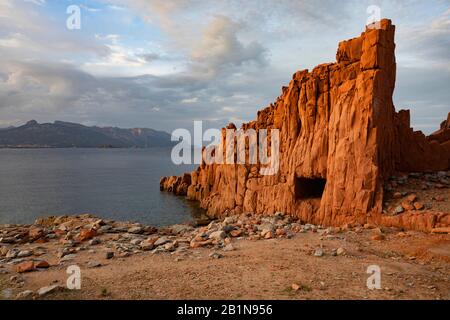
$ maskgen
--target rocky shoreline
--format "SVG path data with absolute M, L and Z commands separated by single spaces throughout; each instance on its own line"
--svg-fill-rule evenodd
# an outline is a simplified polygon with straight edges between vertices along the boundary
M 76 263 L 78 252 L 85 251 L 92 253 L 101 253 L 105 259 L 124 258 L 134 255 L 147 253 L 154 254 L 164 253 L 179 256 L 191 249 L 206 247 L 212 250 L 210 258 L 219 259 L 223 256 L 221 252 L 234 251 L 233 240 L 240 239 L 257 240 L 279 238 L 291 238 L 295 233 L 314 232 L 319 232 L 326 236 L 334 232 L 340 232 L 340 228 L 323 228 L 309 224 L 303 225 L 280 213 L 270 217 L 258 217 L 250 215 L 242 215 L 238 217 L 227 217 L 221 220 L 212 221 L 206 226 L 195 227 L 191 225 L 179 224 L 159 229 L 137 223 L 112 221 L 104 220 L 88 214 L 75 216 L 48 217 L 36 220 L 33 225 L 0 225 L 0 274 L 11 274 L 10 281 L 15 282 L 20 286 L 21 279 L 20 274 L 46 270 Z M 17 299 L 37 297 L 46 295 L 56 290 L 65 289 L 61 286 L 52 285 L 40 289 L 36 292 L 24 291 L 17 295 Z M 101 267 L 103 263 L 91 260 L 83 267 L 92 268 Z
M 278 241 L 296 238 L 300 234 L 313 234 L 321 241 L 338 240 L 345 241 L 346 237 L 364 232 L 369 233 L 369 241 L 380 242 L 387 239 L 387 235 L 394 233 L 400 237 L 408 237 L 407 233 L 400 229 L 379 227 L 371 224 L 361 225 L 348 224 L 341 227 L 325 227 L 309 224 L 303 224 L 280 212 L 272 216 L 258 216 L 247 214 L 226 217 L 220 220 L 215 220 L 204 226 L 196 226 L 179 224 L 159 229 L 136 223 L 103 220 L 89 214 L 74 216 L 51 217 L 39 219 L 32 225 L 0 225 L 0 276 L 15 288 L 15 294 L 7 289 L 0 292 L 4 299 L 43 299 L 57 292 L 67 291 L 65 284 L 51 282 L 37 290 L 19 290 L 26 288 L 24 274 L 57 271 L 65 273 L 66 267 L 75 265 L 84 270 L 100 268 L 117 261 L 140 256 L 165 255 L 170 256 L 177 262 L 195 254 L 197 250 L 206 250 L 208 258 L 214 260 L 223 258 L 236 249 L 236 243 L 243 244 L 259 240 L 270 241 Z M 312 257 L 337 256 L 346 255 L 345 247 L 327 248 L 321 245 L 309 248 L 307 254 Z M 79 259 L 80 255 L 90 256 L 86 259 Z

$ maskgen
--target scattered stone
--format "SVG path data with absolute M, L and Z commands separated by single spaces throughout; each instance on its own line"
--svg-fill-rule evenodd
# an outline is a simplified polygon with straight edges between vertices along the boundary
M 236 219 L 233 217 L 226 217 L 223 221 L 222 223 L 225 225 L 230 225 L 236 223 Z
M 99 262 L 95 261 L 90 261 L 87 263 L 87 267 L 90 268 L 97 268 L 102 266 L 103 265 Z
M 113 258 L 114 256 L 114 252 L 110 251 L 107 251 L 105 255 L 106 259 L 108 259 L 108 260 Z
M 166 237 L 165 236 L 158 238 L 154 243 L 154 245 L 155 247 L 166 244 L 167 243 L 171 241 Z
M 108 233 L 113 229 L 112 226 L 108 225 L 103 225 L 105 226 L 101 226 L 98 231 L 101 233 Z
M 223 258 L 223 254 L 222 256 L 221 254 L 217 252 L 214 252 L 210 254 L 209 257 L 213 259 L 219 259 Z
M 9 250 L 6 254 L 6 258 L 9 259 L 15 259 L 18 255 L 20 251 L 16 249 L 13 249 Z
M 270 239 L 274 238 L 273 232 L 271 231 L 269 231 L 264 234 L 264 239 Z
M 316 257 L 320 257 L 324 256 L 324 251 L 321 249 L 316 249 L 314 253 L 315 258 Z
M 242 236 L 243 233 L 241 229 L 234 229 L 236 230 L 232 230 L 230 233 L 231 236 L 236 238 Z
M 185 233 L 193 230 L 193 227 L 192 227 L 188 225 L 179 224 L 175 225 L 172 225 L 170 229 L 172 234 L 183 234 Z
M 130 241 L 131 244 L 136 245 L 140 245 L 142 242 L 142 240 L 137 238 L 133 239 Z
M 371 238 L 372 240 L 377 241 L 381 241 L 385 239 L 385 236 L 381 234 L 375 234 L 377 235 L 373 235 Z
M 9 299 L 13 296 L 13 290 L 10 288 L 5 288 L 7 289 L 3 289 L 0 293 L 0 298 Z
M 398 199 L 402 198 L 402 194 L 399 192 L 395 192 L 393 196 L 394 199 Z
M 94 229 L 82 229 L 78 237 L 78 240 L 81 242 L 83 242 L 91 239 L 97 236 L 97 231 Z
M 337 249 L 336 252 L 338 256 L 344 255 L 346 252 L 347 251 L 343 248 L 341 247 Z
M 231 244 L 229 244 L 225 246 L 223 250 L 226 251 L 234 251 L 235 249 L 233 245 Z
M 167 251 L 171 252 L 175 250 L 176 248 L 176 244 L 174 243 L 167 243 L 164 245 L 164 249 Z
M 190 243 L 190 247 L 193 248 L 199 248 L 207 246 L 212 244 L 212 240 L 206 240 L 204 241 L 191 241 Z
M 60 260 L 60 264 L 61 263 L 65 262 L 70 261 L 76 258 L 78 256 L 75 254 L 66 254 L 68 255 L 64 255 Z
M 397 206 L 394 210 L 395 215 L 396 214 L 400 214 L 404 212 L 404 210 L 403 206 L 399 205 L 401 206 Z
M 60 249 L 58 252 L 57 256 L 58 258 L 62 258 L 67 255 L 71 254 L 73 251 L 72 249 L 65 247 L 67 248 Z
M 209 235 L 209 239 L 218 240 L 222 240 L 226 237 L 226 233 L 223 231 L 214 231 L 216 232 L 213 232 Z
M 424 205 L 422 203 L 418 202 L 414 202 L 414 208 L 417 210 L 422 210 L 424 209 Z
M 37 240 L 41 238 L 45 235 L 45 233 L 44 229 L 36 227 L 37 228 L 33 227 L 29 230 L 28 235 L 29 237 L 32 242 Z
M 63 290 L 65 289 L 59 285 L 50 285 L 52 286 L 48 286 L 40 288 L 37 293 L 38 293 L 39 296 L 44 296 L 53 293 Z
M 149 251 L 154 249 L 155 245 L 154 247 L 154 242 L 153 242 L 146 240 L 144 241 L 140 244 L 140 246 L 141 250 L 145 251 Z
M 34 293 L 34 292 L 30 290 L 25 290 L 27 291 L 20 292 L 20 293 L 16 295 L 16 300 L 24 300 L 31 299 L 33 297 Z
M 16 241 L 17 240 L 13 237 L 0 237 L 0 243 L 10 244 L 14 244 Z
M 135 234 L 140 234 L 144 232 L 144 231 L 143 227 L 139 226 L 134 226 L 136 227 L 132 227 L 128 229 L 128 233 Z
M 34 270 L 35 270 L 35 266 L 33 261 L 27 261 L 25 262 L 19 263 L 19 264 L 15 266 L 17 272 L 20 273 L 30 272 Z
M 417 195 L 416 194 L 412 194 L 408 196 L 407 199 L 408 201 L 413 203 L 414 202 L 416 201 L 417 197 Z
M 408 211 L 414 210 L 414 206 L 408 201 L 403 201 L 401 204 L 401 205 L 403 208 L 404 209 Z
M 93 246 L 97 245 L 101 243 L 100 239 L 96 238 L 93 239 L 89 241 L 89 245 Z
M 22 258 L 31 256 L 32 254 L 33 256 L 33 252 L 29 250 L 21 250 L 23 251 L 19 251 L 17 255 L 18 258 Z
M 222 227 L 221 230 L 227 233 L 229 233 L 235 229 L 235 227 L 231 225 L 226 225 Z
M 2 246 L 1 248 L 0 246 L 0 256 L 6 256 L 6 254 L 7 254 L 9 250 L 6 246 Z
M 50 265 L 47 261 L 43 260 L 35 262 L 35 268 L 40 269 L 47 269 L 51 266 Z
M 442 228 L 436 228 L 432 229 L 432 233 L 437 234 L 450 234 L 450 227 L 444 227 Z
M 294 291 L 296 291 L 300 290 L 301 286 L 295 283 L 294 282 L 291 286 L 291 289 Z

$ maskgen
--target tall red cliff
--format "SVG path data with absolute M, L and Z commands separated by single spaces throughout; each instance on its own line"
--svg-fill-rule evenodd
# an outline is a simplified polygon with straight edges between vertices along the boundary
M 242 129 L 280 129 L 280 168 L 277 174 L 270 176 L 259 175 L 259 165 L 202 164 L 196 171 L 183 177 L 170 177 L 161 179 L 161 188 L 200 202 L 210 216 L 247 212 L 258 214 L 273 214 L 279 211 L 288 213 L 306 222 L 327 225 L 374 222 L 424 229 L 423 225 L 435 224 L 450 220 L 446 215 L 424 214 L 422 219 L 427 220 L 411 224 L 400 217 L 386 219 L 382 213 L 384 181 L 395 172 L 403 172 L 448 170 L 450 166 L 450 119 L 443 123 L 440 131 L 428 137 L 410 128 L 409 110 L 396 113 L 392 98 L 396 77 L 395 45 L 394 41 L 395 29 L 390 20 L 382 20 L 377 28 L 368 27 L 361 36 L 339 44 L 335 63 L 321 64 L 311 71 L 305 70 L 295 73 L 288 87 L 283 87 L 281 96 L 267 108 L 259 112 L 256 120 L 243 125 Z

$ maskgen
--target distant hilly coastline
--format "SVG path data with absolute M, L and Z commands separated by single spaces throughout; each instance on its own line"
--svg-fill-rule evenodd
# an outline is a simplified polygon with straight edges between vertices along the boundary
M 75 123 L 56 121 L 53 123 L 44 123 L 40 124 L 36 121 L 32 120 L 21 126 L 0 129 L 0 148 L 140 148 L 163 147 L 173 146 L 170 133 L 146 128 L 125 129 L 113 127 L 90 127 Z

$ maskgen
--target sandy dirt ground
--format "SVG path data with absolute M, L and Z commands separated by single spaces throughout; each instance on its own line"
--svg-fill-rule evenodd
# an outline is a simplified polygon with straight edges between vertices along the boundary
M 76 261 L 68 261 L 48 270 L 22 274 L 0 274 L 0 291 L 12 298 L 18 293 L 29 289 L 35 291 L 42 287 L 57 284 L 65 286 L 68 275 L 65 268 L 74 264 L 81 267 L 81 290 L 65 290 L 46 295 L 40 299 L 450 299 L 450 235 L 433 235 L 416 232 L 401 232 L 385 229 L 386 239 L 381 241 L 372 240 L 374 230 L 361 229 L 341 233 L 333 237 L 324 237 L 317 233 L 300 233 L 289 239 L 275 239 L 256 241 L 242 239 L 233 241 L 234 251 L 220 253 L 223 257 L 217 259 L 209 257 L 213 250 L 206 248 L 193 249 L 179 254 L 145 252 L 125 258 L 106 259 L 104 253 L 83 251 L 78 254 Z M 369 276 L 367 270 L 372 264 L 381 268 L 381 290 L 368 290 L 366 283 Z M 87 262 L 96 260 L 103 265 L 97 268 L 87 268 Z M 345 252 L 339 256 L 331 253 L 341 247 Z M 322 248 L 324 255 L 319 258 L 313 254 Z

